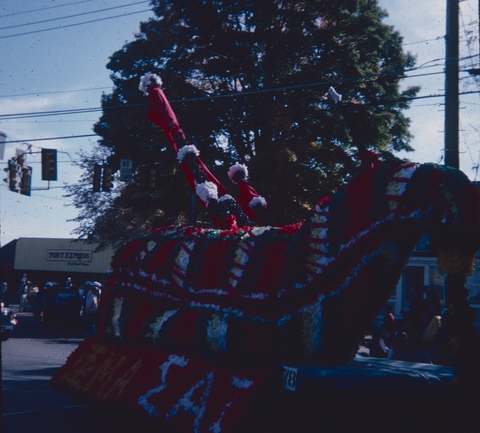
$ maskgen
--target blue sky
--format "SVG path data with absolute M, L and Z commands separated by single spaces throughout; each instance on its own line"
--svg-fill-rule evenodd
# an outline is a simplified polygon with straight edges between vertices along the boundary
M 41 180 L 40 154 L 28 155 L 27 163 L 33 167 L 32 197 L 27 197 L 9 191 L 3 181 L 0 185 L 0 244 L 4 245 L 14 239 L 21 237 L 48 237 L 71 238 L 75 224 L 67 221 L 77 216 L 77 211 L 64 196 L 63 185 L 77 182 L 80 174 L 71 164 L 80 149 L 90 150 L 96 137 L 35 141 L 39 139 L 93 134 L 92 128 L 101 113 L 96 111 L 83 114 L 6 119 L 7 114 L 27 113 L 100 107 L 100 99 L 103 92 L 109 93 L 112 87 L 106 65 L 111 55 L 134 37 L 139 28 L 139 23 L 153 16 L 147 1 L 123 0 L 67 0 L 57 1 L 31 0 L 27 2 L 15 0 L 3 0 L 0 6 L 0 131 L 7 133 L 7 139 L 21 142 L 7 144 L 2 168 L 7 166 L 6 160 L 15 154 L 15 148 L 26 149 L 26 143 L 32 144 L 32 152 L 40 152 L 41 148 L 53 148 L 58 150 L 59 181 L 49 183 Z M 403 86 L 422 85 L 421 96 L 442 95 L 444 86 L 444 65 L 445 3 L 437 0 L 380 0 L 380 5 L 390 13 L 386 22 L 394 27 L 404 38 L 405 49 L 417 56 L 417 66 L 423 66 L 410 74 L 410 78 L 404 80 Z M 411 130 L 415 137 L 412 142 L 415 152 L 397 155 L 421 162 L 443 163 L 444 131 L 443 97 L 418 99 L 406 114 L 412 119 Z M 473 180 L 480 180 L 480 175 L 474 167 L 480 163 L 479 123 L 480 83 L 464 72 L 460 72 L 460 92 L 477 92 L 461 96 L 460 125 L 460 168 Z M 461 69 L 479 67 L 478 16 L 478 0 L 465 0 L 460 3 L 460 47 Z M 475 39 L 467 44 L 468 38 Z

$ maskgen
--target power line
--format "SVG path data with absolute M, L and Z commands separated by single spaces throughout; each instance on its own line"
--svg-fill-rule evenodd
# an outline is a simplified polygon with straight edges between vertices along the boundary
M 96 87 L 94 88 L 81 89 L 71 90 L 65 90 L 42 92 L 35 92 L 20 94 L 0 95 L 0 98 L 11 98 L 15 97 L 34 96 L 45 95 L 54 94 L 71 93 L 89 91 L 104 90 L 112 88 L 110 87 Z
M 401 44 L 404 46 L 407 46 L 419 44 L 435 41 L 439 41 L 445 39 L 445 35 L 441 35 L 443 36 L 438 36 L 435 38 L 430 39 L 426 39 L 418 41 L 410 42 Z
M 205 96 L 194 98 L 171 100 L 170 103 L 180 103 L 197 101 L 212 100 L 221 98 L 244 97 L 256 94 L 310 87 L 322 85 L 333 85 L 341 83 L 379 77 L 389 75 L 395 75 L 395 72 L 385 72 L 377 74 L 369 74 L 364 76 L 322 81 L 306 84 L 304 83 L 273 88 L 262 89 L 251 91 L 225 94 Z M 147 105 L 147 103 L 141 103 L 139 104 L 127 104 L 118 106 L 104 107 L 96 107 L 77 109 L 36 112 L 16 113 L 0 115 L 0 119 L 9 120 L 26 118 L 51 116 L 73 114 L 81 114 L 111 109 L 138 107 Z M 403 76 L 402 78 L 414 78 L 416 77 L 442 74 L 445 72 L 434 72 L 430 73 Z M 431 96 L 408 98 L 412 100 L 425 98 L 438 97 L 443 95 L 429 95 Z M 464 60 L 479 56 L 477 55 L 472 55 L 461 59 Z M 480 93 L 479 92 L 465 92 L 461 94 Z M 412 68 L 405 72 L 420 69 L 418 68 Z
M 461 8 L 459 8 L 459 13 L 463 31 L 465 35 L 466 39 L 466 44 L 469 55 L 470 54 L 472 53 L 471 46 L 471 40 L 468 36 L 467 31 L 464 20 Z M 473 60 L 474 55 L 470 55 L 471 59 L 470 60 L 470 67 L 472 68 L 474 67 Z M 480 91 L 480 84 L 479 80 L 474 80 L 475 83 L 478 90 L 479 89 Z M 479 3 L 479 8 L 480 6 L 480 1 Z M 479 9 L 479 13 L 480 15 L 480 11 Z
M 55 30 L 61 29 L 88 24 L 101 21 L 132 15 L 151 11 L 151 9 L 146 9 L 148 10 L 143 10 L 109 17 L 101 18 L 84 22 L 71 24 L 57 27 L 26 32 L 14 34 L 12 35 L 0 36 L 0 39 L 12 38 L 13 37 L 26 35 Z
M 111 89 L 111 87 L 95 87 L 97 88 L 78 89 L 58 91 L 38 92 L 25 93 L 21 94 L 0 95 L 0 98 L 8 98 L 30 96 L 35 96 L 53 94 L 69 93 L 100 90 L 104 90 Z M 420 74 L 404 76 L 403 79 L 410 78 L 414 78 L 423 76 L 443 74 L 445 72 L 431 72 L 433 73 Z M 384 74 L 378 74 L 378 76 L 390 74 L 389 72 Z M 415 67 L 412 71 L 417 69 Z M 410 70 L 405 71 L 409 72 Z
M 213 100 L 217 99 L 245 97 L 252 95 L 287 90 L 292 90 L 298 88 L 312 87 L 322 85 L 331 85 L 368 78 L 371 78 L 389 74 L 386 73 L 382 74 L 371 74 L 366 76 L 316 82 L 305 84 L 290 85 L 273 88 L 261 89 L 252 91 L 224 94 L 181 99 L 172 99 L 169 103 L 184 103 L 189 102 Z M 16 113 L 0 115 L 0 120 L 19 119 L 23 118 L 42 117 L 72 114 L 81 114 L 111 109 L 128 108 L 146 106 L 148 103 L 140 103 L 138 104 L 129 104 L 106 107 L 94 107 L 78 109 L 58 110 L 38 112 Z M 408 98 L 410 100 L 439 97 L 443 97 L 446 95 L 427 95 Z M 460 93 L 462 95 L 480 93 L 478 90 Z M 438 73 L 420 74 L 416 76 L 440 74 L 444 74 L 439 72 Z
M 65 123 L 65 121 L 61 119 L 57 120 L 29 120 L 23 121 L 15 119 L 12 120 L 15 120 L 14 124 L 29 124 L 50 123 Z M 67 123 L 90 123 L 90 124 L 94 123 L 98 121 L 98 119 L 71 119 L 67 121 L 69 122 Z M 11 119 L 4 119 L 4 122 L 7 122 Z
M 115 9 L 123 8 L 145 3 L 149 2 L 144 0 L 144 1 L 111 7 L 97 10 L 84 12 L 77 14 L 70 15 L 31 22 L 20 24 L 4 27 L 0 27 L 0 30 L 3 30 L 28 26 L 50 22 L 72 18 L 86 15 L 95 14 L 95 13 L 109 11 Z
M 9 98 L 16 97 L 33 96 L 53 94 L 68 93 L 111 89 L 111 85 L 110 87 L 99 87 L 83 89 L 61 90 L 57 91 L 39 92 L 35 92 L 19 94 L 0 95 L 0 98 Z M 434 59 L 422 64 L 422 65 L 405 70 L 405 74 L 411 72 L 434 67 L 445 66 L 444 59 L 438 58 L 439 59 Z M 441 71 L 442 72 L 434 72 L 423 74 L 410 75 L 406 75 L 402 77 L 403 79 L 421 77 L 421 76 L 436 75 L 442 74 L 445 72 Z M 476 57 L 480 57 L 478 54 L 459 58 L 459 61 L 469 60 Z M 377 76 L 387 75 L 392 74 L 389 72 L 385 73 L 377 74 Z M 427 65 L 429 63 L 438 61 L 442 61 L 442 63 Z M 468 70 L 461 69 L 460 72 L 468 72 Z
M 85 134 L 83 135 L 66 136 L 56 137 L 43 138 L 20 140 L 8 140 L 4 142 L 5 144 L 16 143 L 24 143 L 40 141 L 45 141 L 65 139 L 83 138 L 88 137 L 98 136 L 98 134 Z M 419 96 L 407 98 L 399 98 L 399 100 L 410 100 L 408 101 L 416 100 L 434 98 L 443 98 L 446 96 L 443 94 L 437 94 L 435 95 L 429 95 Z M 192 101 L 197 99 L 195 98 L 191 99 L 177 100 L 178 101 L 171 100 L 170 103 L 179 102 L 187 102 Z M 458 95 L 475 94 L 480 94 L 480 91 L 470 91 L 461 93 Z M 128 105 L 124 105 L 123 108 L 132 107 Z M 236 94 L 230 95 L 231 97 L 239 96 Z M 120 108 L 118 107 L 104 107 L 107 108 Z M 148 105 L 146 104 L 134 104 L 137 105 Z M 213 99 L 211 98 L 204 98 L 207 99 Z M 72 114 L 71 112 L 66 114 Z
M 70 109 L 68 110 L 57 110 L 41 112 L 33 112 L 10 114 L 0 115 L 0 120 L 19 119 L 23 118 L 42 117 L 52 116 L 59 115 L 76 114 L 80 114 L 98 111 L 100 111 L 103 109 L 99 107 L 97 108 Z
M 403 46 L 407 46 L 411 45 L 424 43 L 426 42 L 437 41 L 443 39 L 444 39 L 445 36 L 441 35 L 443 36 L 438 36 L 435 38 L 431 39 L 427 39 L 419 41 L 412 42 L 408 43 L 404 43 Z
M 83 134 L 85 135 L 64 136 L 58 137 L 42 138 L 23 140 L 16 140 L 4 141 L 5 144 L 12 143 L 20 143 L 35 142 L 40 141 L 55 140 L 66 139 L 81 138 L 97 136 L 97 134 Z
M 198 101 L 219 99 L 222 98 L 243 97 L 256 94 L 300 88 L 312 87 L 322 85 L 331 85 L 371 78 L 375 78 L 387 75 L 394 75 L 394 72 L 385 72 L 378 74 L 370 74 L 358 77 L 354 77 L 339 79 L 322 81 L 310 83 L 304 83 L 250 91 L 226 94 L 204 96 L 193 98 L 170 100 L 170 103 L 178 103 Z M 48 111 L 6 114 L 0 115 L 0 119 L 12 119 L 49 116 L 62 114 L 80 114 L 97 111 L 101 111 L 102 107 L 95 107 L 91 108 Z M 147 103 L 129 104 L 119 106 L 105 107 L 103 109 L 109 109 L 130 107 L 139 106 L 146 106 Z M 421 74 L 416 76 L 426 75 L 441 74 L 439 73 Z
M 68 3 L 52 6 L 47 6 L 47 7 L 30 10 L 11 13 L 10 14 L 0 15 L 0 18 L 8 17 L 18 15 L 25 14 L 33 12 L 37 12 L 52 9 L 79 4 L 88 3 L 86 2 L 90 2 L 93 0 L 83 0 L 85 1 L 80 1 L 76 2 Z

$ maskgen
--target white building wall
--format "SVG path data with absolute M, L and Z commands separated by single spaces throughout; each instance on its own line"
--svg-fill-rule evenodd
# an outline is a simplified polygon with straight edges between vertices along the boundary
M 97 244 L 90 244 L 85 241 L 80 241 L 71 239 L 47 238 L 19 238 L 16 245 L 16 249 L 14 269 L 63 272 L 105 273 L 109 268 L 114 251 L 111 248 L 100 252 L 95 252 Z

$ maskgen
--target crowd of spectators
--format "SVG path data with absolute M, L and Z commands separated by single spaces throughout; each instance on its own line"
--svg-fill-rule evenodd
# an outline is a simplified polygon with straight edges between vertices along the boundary
M 86 281 L 78 287 L 73 282 L 71 278 L 67 278 L 63 286 L 53 281 L 46 282 L 41 288 L 29 281 L 25 273 L 21 279 L 18 289 L 18 296 L 19 312 L 32 312 L 34 324 L 40 327 L 66 337 L 76 335 L 88 336 L 94 334 L 102 288 L 101 284 L 95 281 Z M 7 283 L 2 284 L 2 304 L 8 304 L 10 300 L 7 295 Z
M 392 311 L 392 306 L 388 303 L 384 309 L 383 323 L 373 333 L 370 345 L 370 356 L 389 359 L 449 366 L 453 365 L 453 360 L 455 348 L 455 342 L 452 337 L 451 320 L 451 311 L 443 307 L 440 295 L 436 290 L 420 286 L 411 289 L 411 301 L 408 307 L 402 311 L 402 321 L 396 321 Z

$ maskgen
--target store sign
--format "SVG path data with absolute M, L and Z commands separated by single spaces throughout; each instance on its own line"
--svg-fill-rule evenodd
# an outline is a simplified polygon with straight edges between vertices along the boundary
M 132 160 L 126 159 L 120 159 L 120 180 L 126 182 L 132 182 L 133 178 L 133 164 Z
M 77 250 L 79 251 L 71 250 L 48 250 L 46 258 L 47 261 L 65 261 L 75 263 L 86 263 L 92 261 L 93 251 Z

